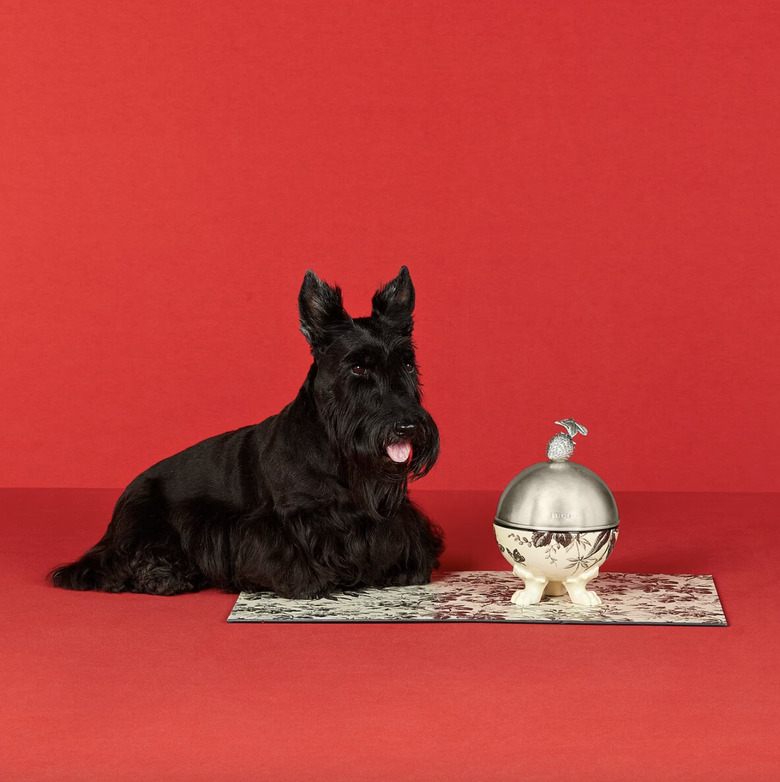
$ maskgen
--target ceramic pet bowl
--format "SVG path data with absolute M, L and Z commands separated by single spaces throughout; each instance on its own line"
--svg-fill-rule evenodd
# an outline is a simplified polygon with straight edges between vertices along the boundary
M 568 460 L 574 450 L 573 438 L 577 433 L 587 435 L 587 430 L 572 419 L 555 422 L 567 430 L 549 440 L 547 454 L 549 461 L 535 464 L 522 471 L 508 484 L 499 501 L 494 524 L 494 530 L 500 551 L 513 568 L 513 572 L 524 582 L 525 588 L 515 592 L 510 600 L 517 605 L 537 604 L 544 595 L 561 596 L 567 593 L 574 604 L 597 606 L 602 602 L 595 592 L 586 588 L 613 549 L 618 533 L 619 516 L 615 500 L 610 490 L 600 477 L 582 465 Z

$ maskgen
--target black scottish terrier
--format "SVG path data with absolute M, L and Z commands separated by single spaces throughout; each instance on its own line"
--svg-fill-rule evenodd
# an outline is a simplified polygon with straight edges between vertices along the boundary
M 412 504 L 407 493 L 407 483 L 428 473 L 439 452 L 438 430 L 429 413 L 421 406 L 420 385 L 412 338 L 414 290 L 408 270 L 404 266 L 396 278 L 375 292 L 371 317 L 351 318 L 343 309 L 340 289 L 323 282 L 311 270 L 306 273 L 299 297 L 301 329 L 315 358 L 297 398 L 280 412 L 260 423 L 205 440 L 154 465 L 134 479 L 119 498 L 105 536 L 76 562 L 57 568 L 50 574 L 53 585 L 69 589 L 170 595 L 213 587 L 233 592 L 269 590 L 288 598 L 317 598 L 339 589 L 427 583 L 443 549 L 442 533 Z

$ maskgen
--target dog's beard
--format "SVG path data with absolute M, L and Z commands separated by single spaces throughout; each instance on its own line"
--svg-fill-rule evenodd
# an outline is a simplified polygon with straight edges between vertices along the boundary
M 407 474 L 408 480 L 416 480 L 427 474 L 433 467 L 438 457 L 439 451 L 439 437 L 438 430 L 432 418 L 427 413 L 417 422 L 415 434 L 410 442 L 411 448 L 410 458 L 407 464 Z
M 388 483 L 404 482 L 422 477 L 432 468 L 438 455 L 439 445 L 438 430 L 429 415 L 425 414 L 416 418 L 413 435 L 400 437 L 395 431 L 393 424 L 376 420 L 369 416 L 359 419 L 356 424 L 338 426 L 337 441 L 345 459 L 356 466 L 364 476 Z
M 380 415 L 342 416 L 332 419 L 331 436 L 333 446 L 340 455 L 352 491 L 366 510 L 373 510 L 383 515 L 392 511 L 404 498 L 408 482 L 424 476 L 433 466 L 439 454 L 439 440 L 438 429 L 428 413 L 422 409 L 413 420 L 414 426 L 413 434 L 407 437 L 399 436 L 394 429 L 394 423 L 383 420 Z

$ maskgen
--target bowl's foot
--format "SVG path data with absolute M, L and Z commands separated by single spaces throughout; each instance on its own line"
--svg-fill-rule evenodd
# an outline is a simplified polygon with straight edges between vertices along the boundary
M 520 564 L 516 564 L 513 569 L 514 574 L 524 582 L 525 588 L 521 590 L 517 590 L 511 597 L 511 602 L 516 605 L 527 606 L 539 603 L 543 595 L 548 584 L 548 580 L 543 577 L 537 576 Z
M 586 589 L 587 584 L 593 579 L 597 577 L 599 572 L 599 566 L 594 566 L 576 576 L 566 579 L 563 583 L 573 603 L 585 606 L 597 606 L 601 604 L 601 599 L 594 591 Z
M 535 605 L 540 602 L 543 596 L 561 596 L 567 593 L 573 603 L 585 606 L 598 606 L 602 602 L 599 596 L 593 591 L 586 588 L 588 583 L 599 575 L 599 567 L 595 566 L 588 569 L 576 576 L 571 577 L 561 582 L 557 581 L 551 581 L 535 574 L 521 564 L 514 564 L 513 573 L 524 582 L 525 588 L 514 592 L 510 600 L 514 605 L 525 606 Z

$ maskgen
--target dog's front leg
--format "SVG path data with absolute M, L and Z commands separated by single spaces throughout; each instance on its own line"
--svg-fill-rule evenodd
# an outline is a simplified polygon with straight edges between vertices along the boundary
M 287 516 L 267 511 L 245 515 L 235 527 L 232 545 L 234 564 L 232 586 L 235 591 L 271 591 L 279 596 L 290 599 L 314 599 L 326 596 L 339 589 L 349 585 L 354 576 L 344 572 L 344 549 L 341 533 L 329 527 L 325 520 L 310 514 L 298 514 Z

